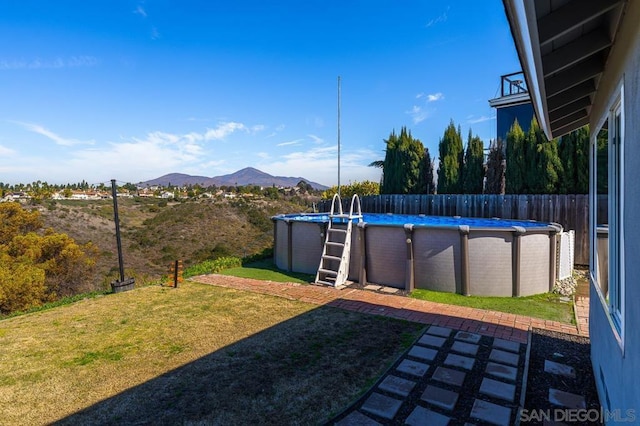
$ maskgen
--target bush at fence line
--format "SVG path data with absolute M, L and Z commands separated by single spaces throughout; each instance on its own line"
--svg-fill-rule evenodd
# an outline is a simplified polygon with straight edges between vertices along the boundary
M 186 278 L 198 275 L 218 273 L 223 270 L 242 266 L 242 259 L 235 257 L 222 257 L 214 260 L 208 260 L 201 263 L 189 266 L 184 271 L 183 276 Z

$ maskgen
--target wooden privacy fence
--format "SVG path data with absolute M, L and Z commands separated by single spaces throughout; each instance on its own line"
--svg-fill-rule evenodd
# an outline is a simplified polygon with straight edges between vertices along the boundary
M 589 196 L 585 194 L 557 195 L 541 195 L 537 194 L 517 195 L 476 194 L 452 195 L 448 194 L 434 195 L 389 195 L 367 196 L 361 198 L 362 212 L 371 213 L 420 214 L 438 216 L 454 216 L 534 220 L 559 223 L 566 230 L 575 230 L 575 263 L 585 265 L 589 263 Z M 329 211 L 331 201 L 322 201 L 318 206 L 320 211 Z M 350 199 L 345 199 L 343 208 L 349 209 Z

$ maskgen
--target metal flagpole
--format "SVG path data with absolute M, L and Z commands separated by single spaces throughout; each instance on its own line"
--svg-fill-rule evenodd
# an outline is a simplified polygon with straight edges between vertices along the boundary
M 340 129 L 340 118 L 341 96 L 341 78 L 339 75 L 337 79 L 338 85 L 338 106 L 337 110 L 338 114 L 337 119 L 337 129 L 338 159 L 338 181 L 337 185 L 338 189 L 338 194 L 340 197 L 341 193 L 340 170 L 341 168 L 340 158 L 341 152 L 341 142 L 340 138 L 341 134 Z

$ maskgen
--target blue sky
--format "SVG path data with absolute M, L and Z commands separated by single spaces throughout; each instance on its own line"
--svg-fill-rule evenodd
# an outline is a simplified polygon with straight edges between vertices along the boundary
M 437 158 L 438 142 L 451 119 L 461 126 L 465 141 L 470 128 L 487 143 L 495 136 L 495 114 L 487 100 L 496 96 L 501 75 L 521 69 L 500 0 L 431 1 L 327 0 L 293 1 L 97 0 L 87 1 L 13 0 L 0 2 L 0 165 L 0 182 L 25 183 L 41 180 L 49 183 L 126 181 L 137 182 L 176 172 L 207 176 L 226 174 L 250 166 L 274 175 L 303 177 L 327 185 L 337 184 L 337 77 L 341 76 L 341 182 L 379 179 L 380 171 L 366 165 L 384 157 L 384 139 L 405 125 Z

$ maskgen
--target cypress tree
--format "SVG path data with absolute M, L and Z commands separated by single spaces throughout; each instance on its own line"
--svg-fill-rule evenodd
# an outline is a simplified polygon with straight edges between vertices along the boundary
M 559 193 L 582 194 L 588 193 L 589 171 L 589 128 L 588 125 L 560 138 L 559 145 L 559 155 L 562 162 L 563 172 L 559 188 Z
M 442 194 L 447 193 L 461 193 L 462 172 L 463 158 L 463 147 L 460 129 L 456 130 L 453 120 L 446 129 L 442 138 L 439 143 L 439 157 L 438 180 L 438 193 Z
M 410 132 L 403 126 L 399 136 L 393 131 L 385 142 L 387 146 L 385 152 L 385 159 L 382 163 L 378 162 L 374 162 L 369 165 L 378 167 L 381 163 L 383 169 L 382 182 L 380 194 L 401 194 L 420 193 L 422 190 L 421 170 L 424 153 L 424 146 L 419 140 L 412 137 Z
M 482 140 L 478 136 L 472 137 L 472 133 L 470 129 L 469 132 L 467 146 L 464 158 L 463 179 L 462 189 L 465 194 L 481 194 L 483 191 L 484 177 L 485 173 L 484 158 L 484 148 Z
M 420 173 L 422 181 L 421 189 L 421 193 L 428 194 L 435 194 L 434 173 L 434 164 L 431 158 L 430 153 L 428 148 L 425 148 L 424 155 L 421 164 L 421 171 Z
M 519 194 L 524 192 L 525 186 L 525 174 L 527 167 L 525 156 L 525 135 L 516 118 L 507 135 L 506 158 L 505 187 L 505 192 L 509 194 Z
M 505 163 L 504 146 L 502 140 L 499 138 L 491 144 L 487 160 L 486 182 L 485 193 L 494 194 L 505 194 Z

